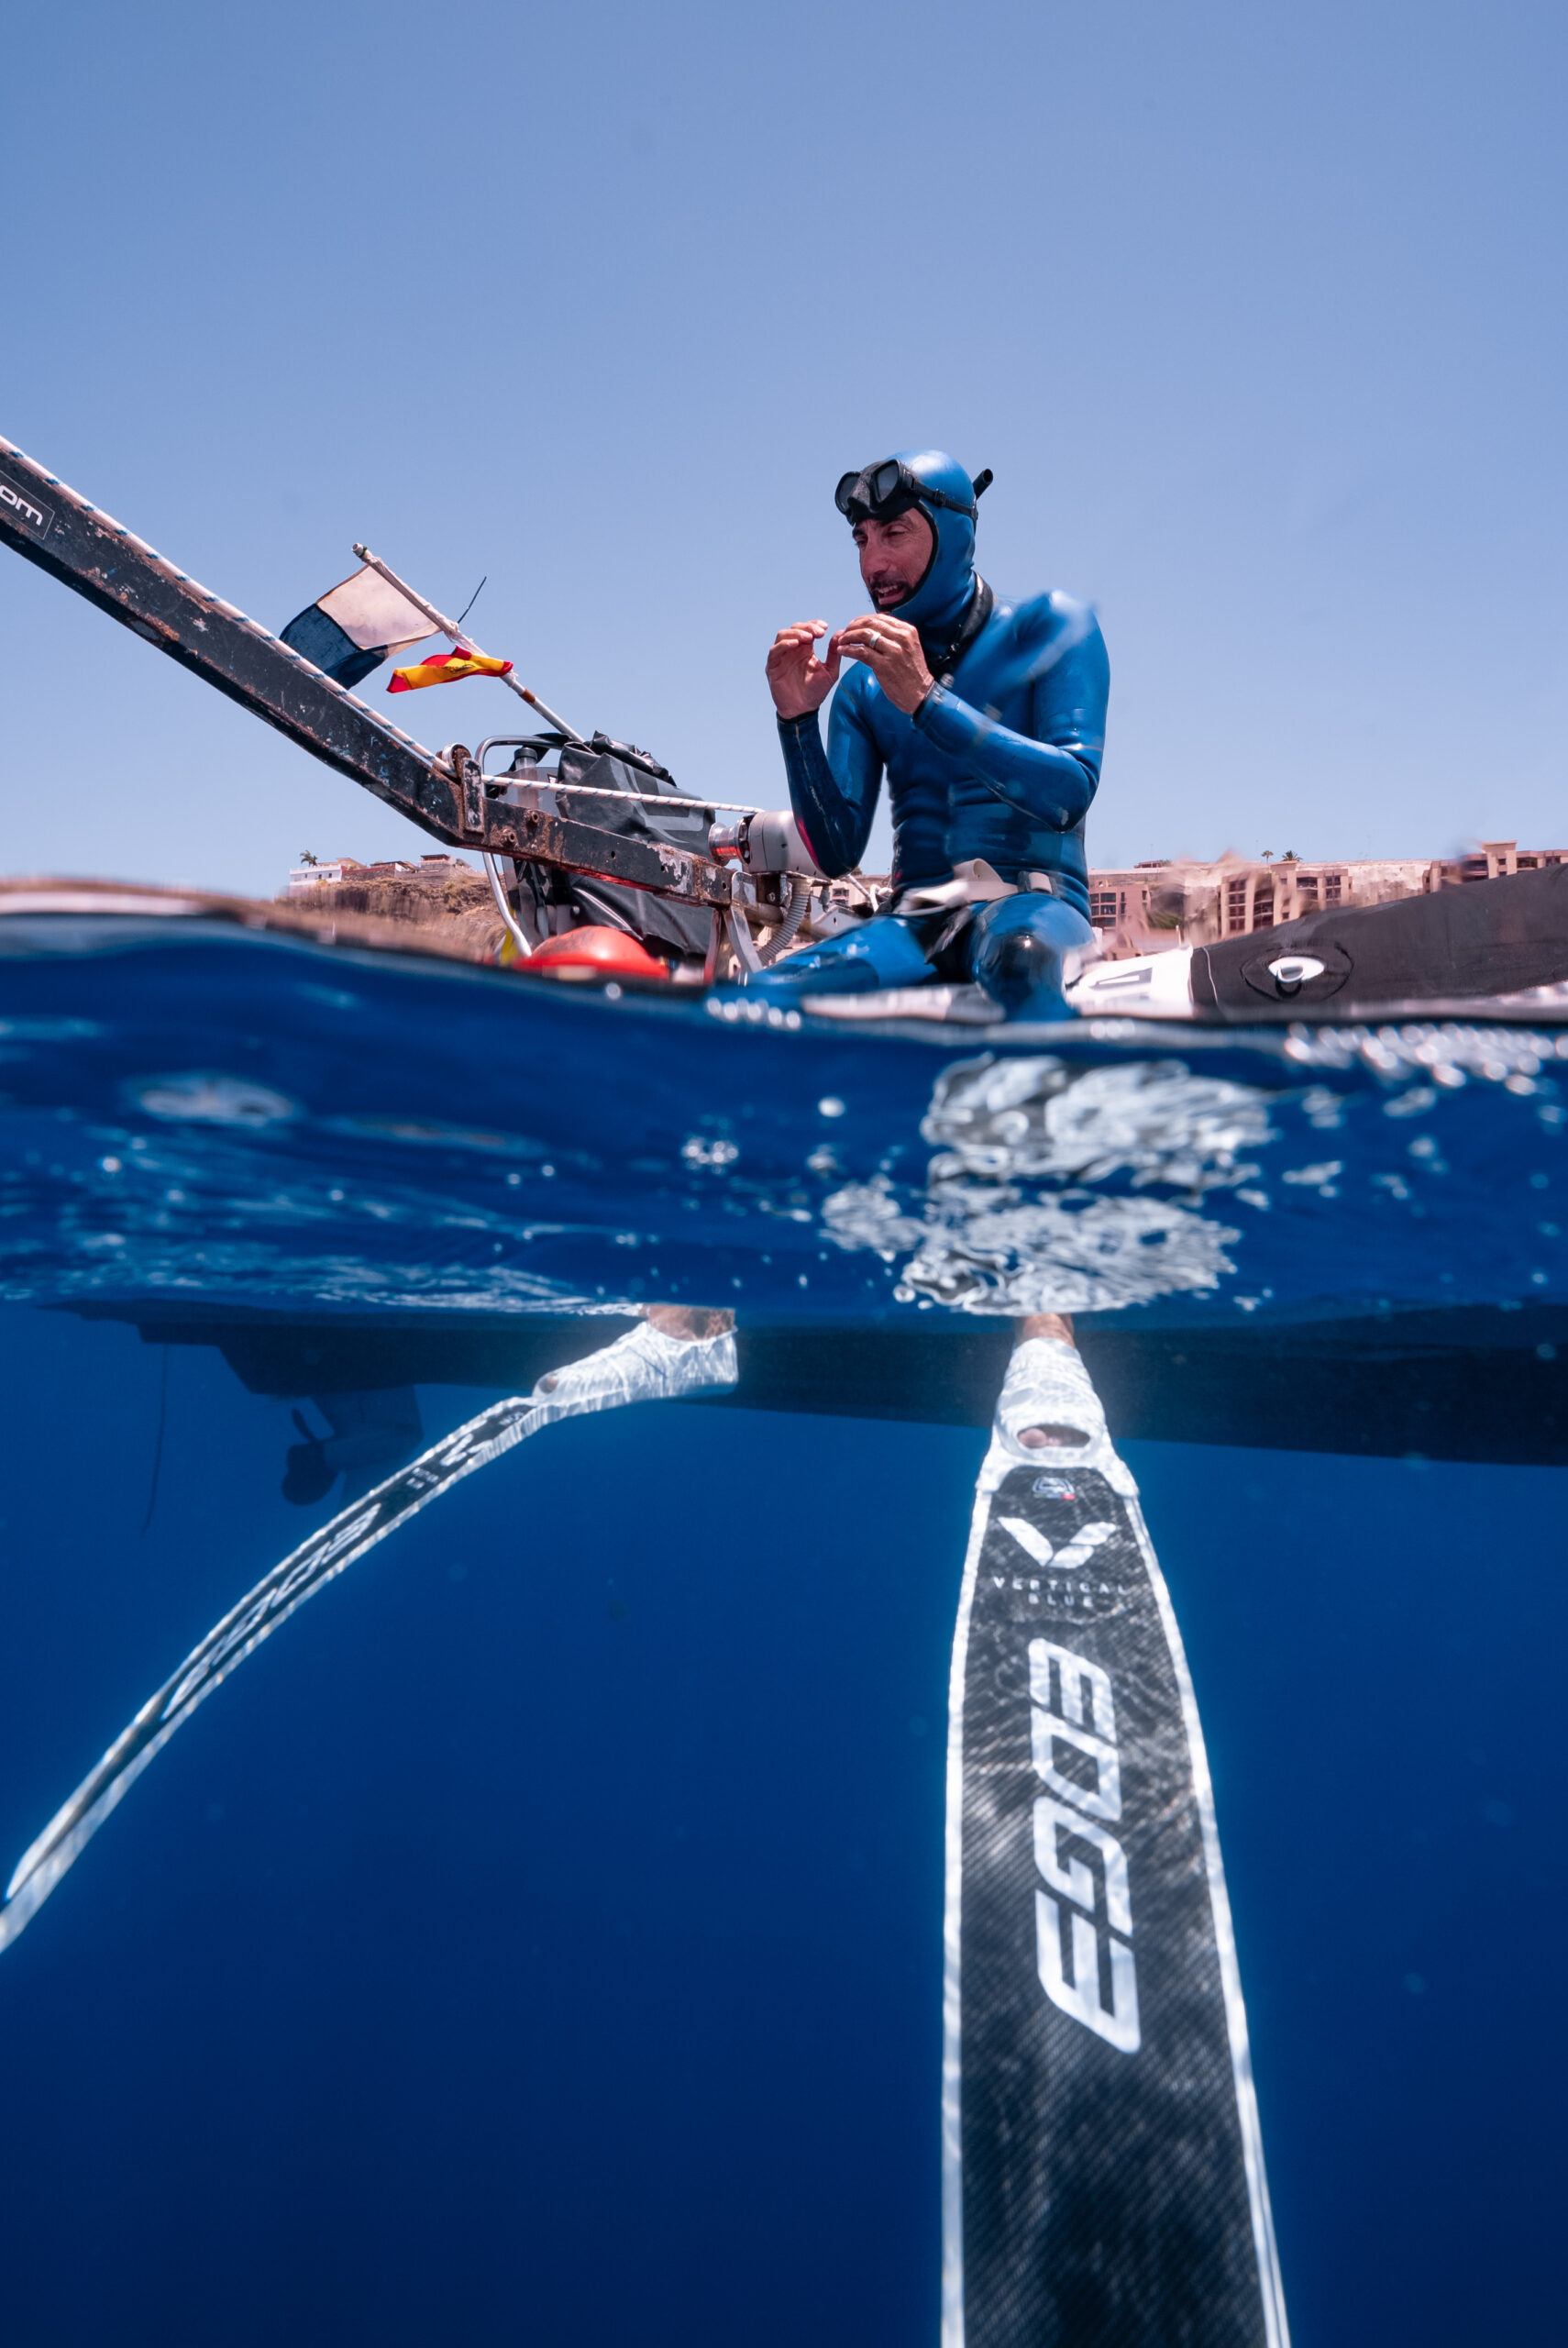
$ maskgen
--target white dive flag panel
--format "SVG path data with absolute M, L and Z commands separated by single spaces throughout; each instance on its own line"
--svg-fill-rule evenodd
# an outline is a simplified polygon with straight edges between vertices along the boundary
M 1206 2348 L 1288 2348 L 1242 2002 L 1200 1727 L 1178 1632 L 1128 1471 L 1112 1448 L 1087 1371 L 1070 1346 L 1037 1339 L 1015 1350 L 978 1488 L 955 1644 L 950 1700 L 944 1998 L 943 2348 L 1167 2348 L 1174 2339 L 1202 2339 Z M 1084 1431 L 1077 1447 L 1026 1449 L 1019 1431 L 1042 1424 Z
M 363 567 L 318 599 L 317 608 L 328 615 L 358 648 L 377 649 L 388 654 L 419 644 L 435 633 L 429 619 L 374 570 Z

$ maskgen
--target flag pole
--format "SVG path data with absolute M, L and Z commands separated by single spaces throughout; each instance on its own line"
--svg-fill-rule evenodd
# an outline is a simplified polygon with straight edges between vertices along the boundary
M 434 630 L 447 636 L 456 646 L 466 642 L 454 623 L 417 593 L 366 546 L 355 543 L 353 550 L 357 557 L 396 590 L 433 625 Z M 509 673 L 500 680 L 533 707 L 552 729 L 562 733 L 569 741 L 581 742 L 586 739 L 531 691 Z M 469 643 L 469 648 L 485 658 L 476 644 Z

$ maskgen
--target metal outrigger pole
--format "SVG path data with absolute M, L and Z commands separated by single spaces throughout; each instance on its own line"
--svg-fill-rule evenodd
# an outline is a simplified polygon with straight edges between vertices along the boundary
M 218 596 L 11 443 L 0 437 L 0 540 L 247 710 L 449 846 L 615 882 L 742 923 L 746 914 L 772 926 L 783 924 L 805 881 L 787 872 L 751 872 L 744 864 L 653 837 L 612 831 L 559 810 L 559 795 L 525 782 L 488 778 L 460 745 L 443 754 L 428 748 L 236 606 Z M 458 640 L 456 626 L 363 548 L 358 551 L 443 632 Z M 574 744 L 583 739 L 527 687 L 513 687 L 547 723 Z

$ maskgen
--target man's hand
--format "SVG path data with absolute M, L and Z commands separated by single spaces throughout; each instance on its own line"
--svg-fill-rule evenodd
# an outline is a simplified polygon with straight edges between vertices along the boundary
M 797 718 L 819 709 L 838 680 L 841 665 L 834 643 L 829 645 L 829 658 L 825 663 L 815 659 L 815 643 L 828 632 L 825 620 L 796 624 L 780 630 L 767 659 L 767 679 L 778 713 L 785 718 Z
M 884 615 L 869 614 L 855 620 L 835 634 L 829 644 L 829 659 L 835 676 L 841 658 L 862 661 L 869 667 L 889 700 L 904 714 L 912 715 L 934 682 L 924 658 L 917 627 Z

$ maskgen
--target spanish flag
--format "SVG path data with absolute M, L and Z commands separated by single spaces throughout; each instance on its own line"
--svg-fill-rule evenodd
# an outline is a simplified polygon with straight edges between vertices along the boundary
M 487 656 L 459 647 L 451 651 L 425 659 L 417 664 L 394 670 L 386 690 L 393 693 L 431 686 L 473 675 L 504 676 L 512 672 L 513 662 Z

